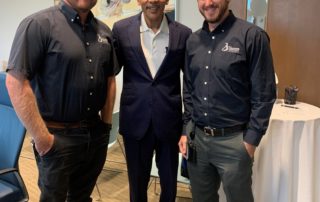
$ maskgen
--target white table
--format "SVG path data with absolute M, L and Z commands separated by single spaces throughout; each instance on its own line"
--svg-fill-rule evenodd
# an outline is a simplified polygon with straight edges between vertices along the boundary
M 282 106 L 284 101 L 280 100 L 274 105 L 271 117 L 269 127 L 259 146 L 256 151 L 253 169 L 253 191 L 256 202 L 320 202 L 320 108 L 304 103 L 299 102 L 293 106 L 298 108 L 291 108 Z

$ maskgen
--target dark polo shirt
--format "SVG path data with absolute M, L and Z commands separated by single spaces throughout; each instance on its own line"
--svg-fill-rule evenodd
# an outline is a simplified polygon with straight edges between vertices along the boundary
M 107 93 L 107 77 L 111 76 L 118 72 L 119 70 L 112 44 L 112 37 L 110 29 L 104 24 L 95 18 L 91 12 L 90 12 L 85 25 L 81 25 L 79 16 L 76 11 L 67 5 L 62 1 L 59 6 L 52 7 L 34 14 L 24 19 L 18 27 L 12 47 L 7 71 L 14 69 L 24 74 L 30 81 L 37 100 L 38 107 L 43 118 L 48 121 L 74 122 L 95 117 L 104 105 Z

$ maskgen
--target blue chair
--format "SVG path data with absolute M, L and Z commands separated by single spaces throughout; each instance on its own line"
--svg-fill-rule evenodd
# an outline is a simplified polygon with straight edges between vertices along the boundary
M 6 73 L 0 71 L 0 202 L 13 202 L 28 201 L 29 197 L 26 188 L 19 172 L 18 161 L 20 154 L 26 131 L 24 127 L 17 116 L 13 108 L 5 85 Z

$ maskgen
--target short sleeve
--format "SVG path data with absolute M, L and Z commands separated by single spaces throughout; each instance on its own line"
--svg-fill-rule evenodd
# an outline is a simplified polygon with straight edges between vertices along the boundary
M 25 75 L 27 79 L 31 80 L 42 65 L 45 58 L 45 44 L 46 35 L 45 31 L 37 21 L 30 17 L 23 20 L 20 24 L 17 29 L 11 49 L 8 65 L 7 71 L 14 69 L 20 72 Z

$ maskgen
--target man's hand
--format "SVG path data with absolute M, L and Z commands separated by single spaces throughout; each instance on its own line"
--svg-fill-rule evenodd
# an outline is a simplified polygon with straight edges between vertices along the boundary
M 256 146 L 249 144 L 245 142 L 244 141 L 244 145 L 250 157 L 253 158 L 254 156 L 255 151 L 256 147 Z
M 187 146 L 187 137 L 186 135 L 182 135 L 178 144 L 179 145 L 179 149 L 183 156 L 184 157 L 186 158 Z
M 49 133 L 48 135 L 45 135 L 40 138 L 36 140 L 35 141 L 35 147 L 40 156 L 42 156 L 46 154 L 52 147 L 54 142 L 54 137 L 53 135 Z
M 6 80 L 6 85 L 11 101 L 16 112 L 26 129 L 31 134 L 35 144 L 36 149 L 40 156 L 42 156 L 48 152 L 52 147 L 54 138 L 52 134 L 50 134 L 40 114 L 37 104 L 36 98 L 31 87 L 29 80 L 20 72 L 16 70 L 10 70 L 7 75 Z

